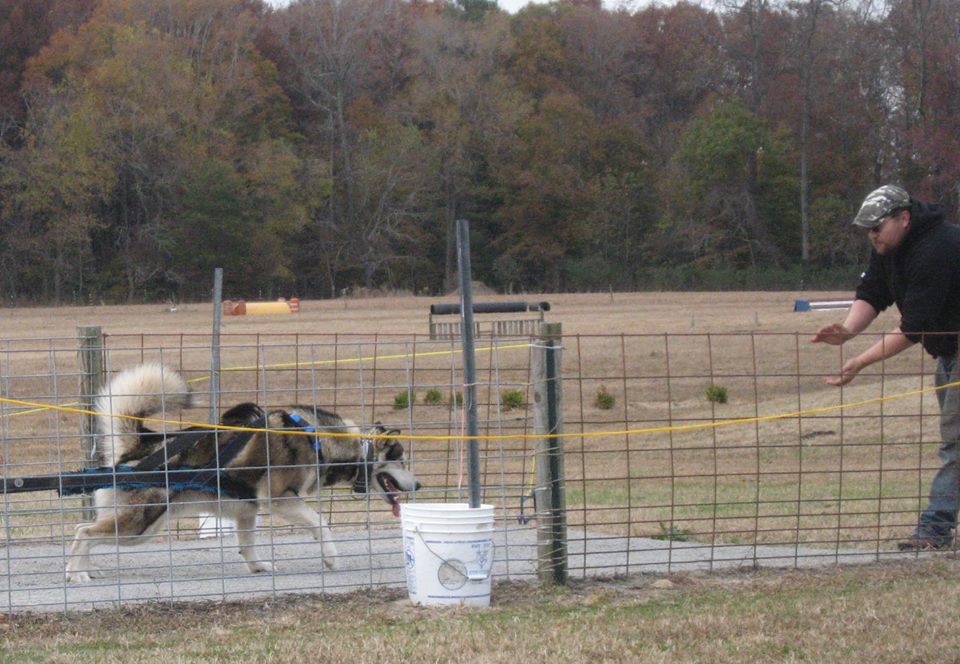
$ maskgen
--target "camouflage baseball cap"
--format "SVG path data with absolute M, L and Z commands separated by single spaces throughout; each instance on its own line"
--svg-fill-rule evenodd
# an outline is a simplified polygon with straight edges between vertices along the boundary
M 887 216 L 896 211 L 910 207 L 910 195 L 902 188 L 895 185 L 884 185 L 870 193 L 865 199 L 852 223 L 857 226 L 869 229 L 875 228 Z

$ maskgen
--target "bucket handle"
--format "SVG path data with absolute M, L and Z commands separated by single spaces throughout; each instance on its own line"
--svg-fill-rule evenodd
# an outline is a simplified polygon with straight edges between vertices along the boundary
M 479 573 L 470 574 L 469 572 L 465 575 L 468 580 L 475 581 L 483 581 L 491 577 L 496 548 L 495 542 L 491 539 L 490 542 L 490 556 L 489 567 Z M 413 530 L 420 538 L 421 541 L 428 552 L 438 559 L 441 563 L 445 563 L 446 559 L 441 556 L 432 549 L 426 541 L 420 529 L 419 525 L 415 525 Z

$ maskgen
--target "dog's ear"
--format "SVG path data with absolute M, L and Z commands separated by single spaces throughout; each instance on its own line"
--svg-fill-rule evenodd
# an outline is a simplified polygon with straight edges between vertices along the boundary
M 221 423 L 230 426 L 242 426 L 255 421 L 264 415 L 262 408 L 256 404 L 251 402 L 244 402 L 234 406 L 221 415 Z
M 391 438 L 381 438 L 377 441 L 384 454 L 384 458 L 389 461 L 398 461 L 403 459 L 404 453 L 404 448 L 400 442 Z M 383 433 L 391 436 L 400 434 L 400 429 L 392 429 L 388 430 L 384 429 Z

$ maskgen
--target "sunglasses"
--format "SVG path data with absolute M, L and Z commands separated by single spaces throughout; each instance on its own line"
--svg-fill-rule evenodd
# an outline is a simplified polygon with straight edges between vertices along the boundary
M 873 232 L 879 233 L 882 227 L 889 219 L 891 215 L 887 215 L 879 219 L 874 226 L 867 229 L 867 233 L 875 233 Z

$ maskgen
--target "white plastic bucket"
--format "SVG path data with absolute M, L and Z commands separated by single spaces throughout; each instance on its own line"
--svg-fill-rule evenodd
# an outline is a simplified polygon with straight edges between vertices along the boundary
M 493 537 L 494 517 L 492 505 L 482 505 L 476 509 L 461 503 L 403 503 L 401 507 L 403 546 L 408 593 L 411 601 L 423 605 L 452 605 L 482 607 L 489 606 L 494 547 Z

